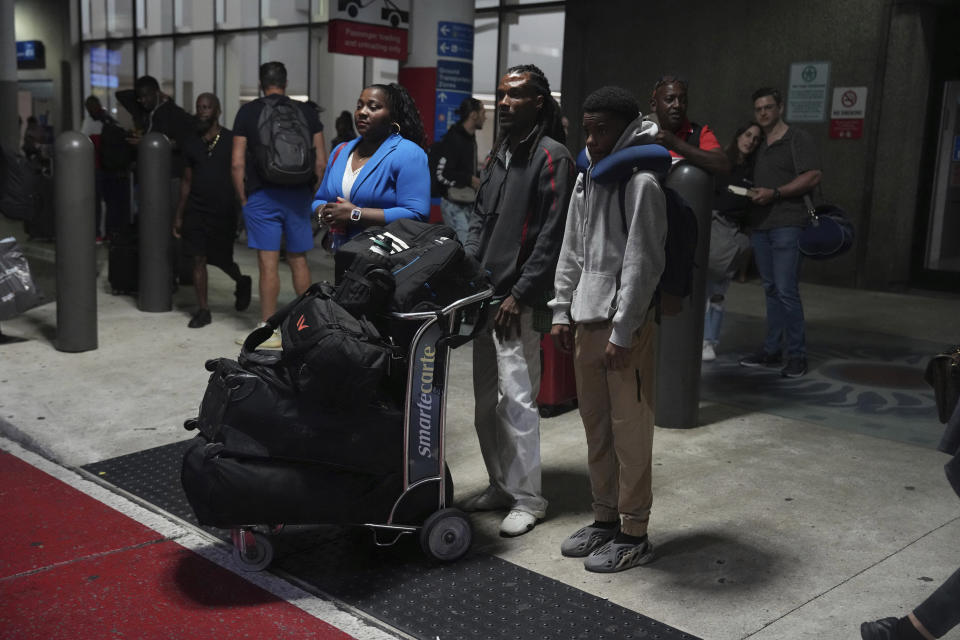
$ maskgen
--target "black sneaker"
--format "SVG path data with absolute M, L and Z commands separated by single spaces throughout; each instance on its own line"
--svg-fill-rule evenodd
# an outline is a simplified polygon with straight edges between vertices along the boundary
M 236 285 L 235 292 L 235 309 L 238 311 L 244 311 L 249 307 L 251 300 L 252 278 L 246 275 L 240 277 Z
M 801 357 L 789 357 L 786 366 L 781 369 L 781 376 L 788 378 L 796 378 L 804 376 L 807 372 L 807 362 L 805 358 Z
M 761 349 L 753 354 L 744 357 L 739 360 L 740 366 L 749 367 L 772 367 L 780 365 L 781 361 L 781 353 L 770 354 Z
M 200 328 L 211 323 L 212 319 L 209 309 L 202 308 L 197 310 L 188 323 L 188 328 Z
M 900 637 L 896 632 L 898 621 L 897 617 L 889 617 L 875 621 L 862 623 L 860 628 L 861 638 L 864 640 L 896 640 Z

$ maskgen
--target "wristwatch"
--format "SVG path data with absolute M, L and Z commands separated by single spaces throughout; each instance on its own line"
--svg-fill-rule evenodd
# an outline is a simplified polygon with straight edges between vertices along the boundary
M 359 208 L 354 208 L 350 214 L 350 219 L 355 222 L 360 220 L 363 211 Z
M 781 198 L 781 194 L 778 188 L 774 188 L 773 191 L 773 200 L 778 202 Z

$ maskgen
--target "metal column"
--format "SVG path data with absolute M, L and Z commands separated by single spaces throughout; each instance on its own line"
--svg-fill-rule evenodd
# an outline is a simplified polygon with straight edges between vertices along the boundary
M 58 137 L 55 144 L 54 173 L 56 263 L 57 332 L 55 346 L 58 351 L 79 352 L 98 349 L 97 316 L 95 221 L 94 145 L 88 137 L 69 130 Z
M 148 312 L 163 312 L 172 310 L 172 294 L 173 290 L 171 252 L 172 239 L 171 171 L 171 144 L 163 134 L 151 131 L 138 144 L 137 171 L 139 186 L 139 280 L 138 309 Z
M 656 425 L 668 428 L 690 428 L 698 426 L 700 378 L 705 305 L 706 274 L 708 265 L 713 185 L 713 176 L 688 162 L 682 162 L 672 169 L 665 182 L 665 186 L 673 189 L 693 208 L 698 224 L 698 235 L 691 297 L 684 300 L 683 309 L 678 315 L 662 317 L 659 335 L 657 371 Z

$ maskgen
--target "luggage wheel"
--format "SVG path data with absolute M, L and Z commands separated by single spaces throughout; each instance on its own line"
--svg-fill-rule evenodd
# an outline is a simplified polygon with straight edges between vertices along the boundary
M 244 571 L 263 571 L 272 561 L 274 554 L 273 543 L 262 533 L 245 527 L 231 530 L 233 545 L 233 557 Z
M 464 556 L 469 549 L 472 541 L 472 527 L 468 518 L 462 511 L 452 508 L 446 508 L 433 513 L 424 523 L 420 533 L 420 543 L 423 550 L 429 557 L 442 562 L 453 562 Z

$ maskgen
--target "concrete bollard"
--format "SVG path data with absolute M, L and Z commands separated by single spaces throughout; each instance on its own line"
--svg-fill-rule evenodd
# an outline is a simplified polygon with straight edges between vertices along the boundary
M 138 307 L 142 312 L 163 312 L 172 310 L 172 275 L 171 252 L 172 237 L 171 196 L 171 144 L 164 134 L 153 132 L 145 135 L 138 145 L 137 170 L 139 185 L 139 280 Z
M 714 180 L 712 175 L 686 161 L 674 166 L 664 184 L 675 190 L 693 208 L 698 224 L 698 235 L 691 297 L 684 301 L 682 310 L 678 315 L 662 317 L 659 334 L 657 372 L 656 425 L 667 428 L 692 428 L 698 426 L 702 345 L 704 324 L 706 278 L 709 256 L 710 231 Z
M 54 196 L 55 218 L 57 328 L 55 347 L 58 351 L 79 352 L 98 349 L 96 266 L 94 145 L 88 137 L 77 132 L 67 130 L 56 139 L 54 150 Z

